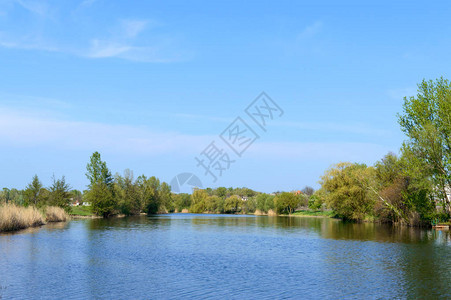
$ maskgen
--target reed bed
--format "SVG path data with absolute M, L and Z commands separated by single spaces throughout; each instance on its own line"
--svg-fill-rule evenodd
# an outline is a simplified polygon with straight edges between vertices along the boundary
M 254 213 L 254 215 L 259 216 L 267 215 L 264 213 L 264 212 L 259 209 L 256 209 Z
M 65 210 L 59 207 L 52 206 L 48 206 L 45 211 L 46 219 L 47 222 L 66 222 L 69 217 Z
M 4 204 L 0 206 L 0 232 L 13 231 L 42 225 L 46 222 L 63 222 L 67 221 L 69 217 L 65 211 L 61 208 L 57 207 L 47 207 L 42 212 L 36 208 L 32 206 L 27 207 L 19 206 L 12 204 Z
M 13 204 L 9 204 L 0 206 L 0 231 L 10 231 L 22 229 L 30 227 L 39 226 L 44 224 L 44 219 L 42 215 L 37 208 L 33 207 L 25 207 L 17 206 Z
M 274 210 L 270 209 L 267 214 L 269 216 L 278 216 L 278 215 Z

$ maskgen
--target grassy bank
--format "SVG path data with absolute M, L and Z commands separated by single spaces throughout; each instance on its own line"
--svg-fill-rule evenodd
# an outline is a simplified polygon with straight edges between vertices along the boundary
M 12 204 L 0 205 L 0 232 L 7 231 L 13 231 L 42 225 L 48 222 L 57 222 L 66 221 L 68 217 L 64 210 L 58 207 L 47 207 L 43 210 L 39 210 L 33 206 L 27 207 L 18 206 Z
M 301 211 L 297 211 L 294 213 L 290 215 L 295 216 L 303 216 L 320 217 L 329 217 L 331 218 L 335 216 L 335 213 L 331 211 L 312 210 L 303 210 Z
M 88 216 L 94 216 L 94 214 L 92 211 L 90 206 L 75 206 L 71 207 L 71 212 L 69 213 L 73 216 L 83 216 L 81 217 Z

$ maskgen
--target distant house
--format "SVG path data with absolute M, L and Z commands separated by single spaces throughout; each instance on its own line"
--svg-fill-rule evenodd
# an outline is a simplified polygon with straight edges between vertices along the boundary
M 83 204 L 81 205 L 86 206 L 91 206 L 91 203 L 89 202 L 83 202 Z
M 241 197 L 242 201 L 248 201 L 248 197 L 247 196 L 243 196 Z
M 70 198 L 71 204 L 69 205 L 74 206 L 79 206 L 80 204 L 81 203 L 77 200 L 72 199 L 74 198 Z

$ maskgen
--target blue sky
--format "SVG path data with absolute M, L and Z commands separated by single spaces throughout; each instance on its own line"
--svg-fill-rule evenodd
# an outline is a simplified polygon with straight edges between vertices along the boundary
M 74 188 L 86 188 L 85 167 L 92 152 L 99 150 L 113 173 L 129 168 L 137 175 L 154 175 L 167 182 L 180 172 L 194 172 L 206 186 L 245 186 L 265 192 L 299 189 L 306 185 L 317 187 L 319 178 L 330 165 L 342 161 L 364 162 L 371 165 L 389 151 L 397 152 L 404 138 L 397 123 L 396 113 L 401 111 L 403 96 L 415 95 L 417 83 L 426 78 L 449 77 L 451 45 L 451 5 L 446 2 L 376 1 L 361 3 L 357 1 L 265 1 L 109 1 L 103 0 L 63 1 L 1 0 L 0 8 L 0 186 L 23 188 L 36 173 L 47 186 L 53 173 L 58 177 L 64 175 Z M 264 90 L 284 111 L 283 116 L 270 121 L 266 133 L 254 127 L 261 137 L 240 157 L 214 182 L 197 167 L 195 159 L 214 139 L 226 151 L 218 136 L 237 116 L 246 117 L 244 110 Z

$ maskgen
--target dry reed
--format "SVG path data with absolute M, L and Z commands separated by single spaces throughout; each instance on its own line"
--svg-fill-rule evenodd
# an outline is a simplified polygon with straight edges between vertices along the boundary
M 269 216 L 278 216 L 278 215 L 274 210 L 270 209 L 267 214 Z
M 44 224 L 43 215 L 34 207 L 25 207 L 17 206 L 13 204 L 8 204 L 0 206 L 0 231 L 10 231 L 22 229 L 30 227 L 39 226 Z
M 62 208 L 53 206 L 48 206 L 45 211 L 46 219 L 47 222 L 65 222 L 68 218 L 68 216 L 66 212 Z
M 259 216 L 267 215 L 264 213 L 264 212 L 259 209 L 256 209 L 254 213 L 254 215 Z

